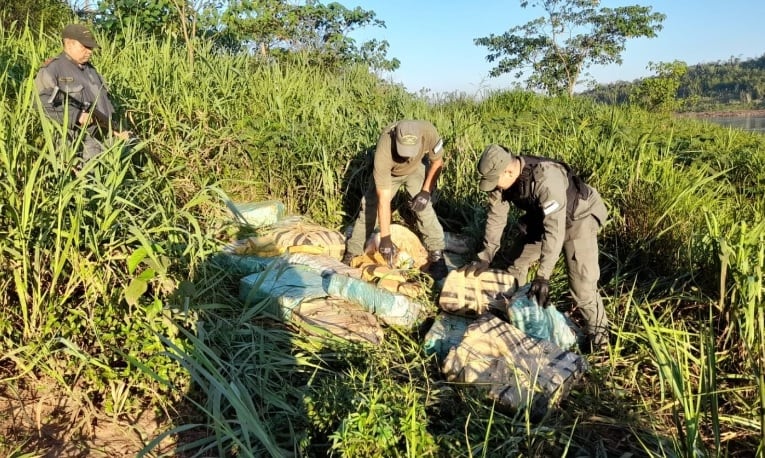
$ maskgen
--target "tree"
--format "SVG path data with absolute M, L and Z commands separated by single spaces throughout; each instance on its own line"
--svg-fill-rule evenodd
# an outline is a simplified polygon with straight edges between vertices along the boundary
M 100 0 L 94 22 L 98 28 L 115 37 L 126 27 L 132 27 L 145 34 L 161 37 L 169 33 L 174 35 L 178 32 L 180 21 L 179 12 L 172 0 Z
M 687 66 L 685 62 L 677 61 L 669 63 L 649 63 L 648 69 L 655 72 L 655 76 L 641 80 L 630 96 L 630 102 L 638 105 L 650 111 L 668 113 L 676 110 L 679 104 L 677 99 L 678 89 L 680 87 L 682 79 L 687 72 Z
M 303 2 L 290 2 L 286 0 L 232 0 L 221 19 L 222 24 L 226 27 L 228 37 L 235 37 L 239 43 L 245 43 L 264 56 L 297 52 L 306 53 L 314 57 L 323 64 L 330 65 L 362 61 L 377 69 L 394 70 L 400 65 L 397 59 L 386 59 L 388 42 L 367 41 L 358 46 L 348 35 L 350 31 L 367 26 L 385 27 L 384 21 L 376 19 L 375 11 L 367 11 L 359 7 L 349 9 L 338 3 L 334 2 L 325 5 L 316 0 L 307 0 Z
M 600 0 L 543 0 L 531 1 L 521 0 L 521 7 L 542 7 L 546 15 L 520 26 L 514 27 L 501 35 L 492 35 L 475 39 L 474 44 L 488 48 L 487 61 L 498 63 L 489 73 L 493 78 L 512 71 L 519 79 L 529 72 L 526 82 L 528 89 L 540 89 L 552 95 L 568 94 L 570 98 L 583 70 L 594 64 L 602 65 L 622 62 L 621 56 L 628 38 L 646 37 L 653 38 L 662 28 L 661 24 L 666 16 L 660 13 L 651 13 L 652 8 L 637 5 L 614 8 L 598 8 Z
M 73 12 L 65 0 L 7 0 L 0 11 L 0 24 L 3 28 L 21 30 L 28 24 L 32 30 L 37 30 L 41 25 L 48 31 L 59 31 L 63 24 L 72 20 L 74 16 Z

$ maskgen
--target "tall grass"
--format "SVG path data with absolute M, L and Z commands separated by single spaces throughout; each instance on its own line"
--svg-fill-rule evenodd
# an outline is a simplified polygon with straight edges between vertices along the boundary
M 603 107 L 588 101 L 552 99 L 521 92 L 493 92 L 480 102 L 460 95 L 429 103 L 377 78 L 365 68 L 318 69 L 299 59 L 278 62 L 245 55 L 222 55 L 197 42 L 194 67 L 172 41 L 156 42 L 131 33 L 110 42 L 103 37 L 94 63 L 108 81 L 117 109 L 141 141 L 125 151 L 119 143 L 76 174 L 77 145 L 61 143 L 61 131 L 41 114 L 31 80 L 43 59 L 57 52 L 58 38 L 26 30 L 17 35 L 0 29 L 0 230 L 0 351 L 13 369 L 8 384 L 30 373 L 46 373 L 60 384 L 84 386 L 92 409 L 105 409 L 115 418 L 141 409 L 143 403 L 177 412 L 164 435 L 147 444 L 146 455 L 165 437 L 178 437 L 179 452 L 196 454 L 391 456 L 625 455 L 654 456 L 726 455 L 764 447 L 762 408 L 765 398 L 762 290 L 763 248 L 762 205 L 765 138 L 623 108 Z M 475 164 L 486 144 L 501 143 L 520 153 L 550 156 L 567 161 L 605 196 L 612 218 L 602 233 L 602 286 L 615 334 L 608 363 L 594 363 L 587 380 L 573 391 L 564 407 L 538 425 L 494 411 L 480 394 L 444 383 L 434 362 L 421 352 L 417 333 L 387 329 L 385 343 L 373 348 L 310 338 L 265 314 L 263 304 L 242 304 L 236 297 L 237 279 L 206 260 L 237 233 L 224 214 L 221 195 L 242 201 L 281 199 L 289 208 L 333 229 L 349 223 L 369 174 L 366 159 L 384 125 L 400 117 L 432 120 L 446 141 L 446 164 L 435 206 L 446 228 L 481 241 L 485 196 L 477 190 Z
M 746 396 L 744 408 L 751 412 L 756 412 L 756 420 L 759 425 L 759 435 L 758 454 L 765 453 L 765 372 L 765 306 L 762 301 L 765 290 L 764 274 L 765 264 L 765 221 L 761 220 L 751 226 L 744 222 L 725 228 L 721 227 L 715 217 L 711 215 L 708 221 L 710 234 L 717 242 L 721 259 L 720 294 L 719 308 L 725 318 L 731 320 L 730 326 L 723 342 L 726 349 L 742 353 L 744 373 L 751 374 L 746 380 L 751 383 L 751 395 Z
M 62 126 L 51 124 L 42 113 L 32 82 L 42 48 L 28 31 L 15 45 L 23 47 L 12 52 L 9 45 L 0 53 L 2 68 L 26 68 L 31 71 L 21 78 L 4 78 L 0 96 L 11 109 L 0 112 L 3 133 L 0 139 L 0 234 L 0 276 L 4 287 L 0 325 L 3 337 L 0 347 L 7 360 L 23 371 L 46 373 L 66 385 L 76 382 L 95 394 L 122 378 L 134 393 L 151 392 L 148 381 L 133 363 L 137 361 L 174 379 L 182 375 L 180 370 L 168 364 L 156 333 L 174 335 L 170 320 L 179 315 L 169 298 L 203 256 L 217 245 L 199 223 L 199 208 L 216 200 L 210 187 L 200 185 L 186 200 L 178 202 L 170 181 L 147 156 L 146 142 L 124 149 L 124 144 L 115 144 L 96 160 L 82 166 L 77 153 L 82 136 L 71 142 L 63 140 Z M 90 363 L 84 370 L 80 367 L 83 354 Z M 64 348 L 77 349 L 74 353 L 61 352 Z M 121 410 L 125 404 L 119 402 L 112 404 Z

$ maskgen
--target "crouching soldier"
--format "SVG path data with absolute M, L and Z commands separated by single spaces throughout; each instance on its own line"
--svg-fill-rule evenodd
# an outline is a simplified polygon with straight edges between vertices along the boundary
M 410 197 L 410 206 L 417 216 L 417 228 L 423 236 L 423 242 L 428 252 L 428 262 L 427 273 L 436 280 L 442 279 L 448 273 L 443 253 L 445 246 L 444 231 L 432 206 L 431 195 L 443 166 L 443 142 L 435 127 L 429 122 L 421 120 L 402 120 L 386 127 L 379 138 L 374 156 L 373 176 L 367 190 L 362 199 L 360 213 L 354 225 L 352 234 L 346 244 L 346 252 L 343 260 L 347 265 L 354 256 L 362 254 L 367 239 L 378 221 L 380 232 L 379 252 L 388 263 L 392 264 L 396 249 L 390 233 L 391 215 L 391 201 L 400 187 L 404 186 Z
M 513 154 L 501 146 L 493 144 L 484 150 L 478 164 L 481 191 L 490 193 L 487 220 L 484 235 L 484 248 L 478 255 L 478 259 L 464 269 L 476 273 L 488 267 L 500 246 L 511 203 L 526 213 L 519 219 L 520 237 L 510 249 L 511 264 L 508 270 L 522 286 L 528 281 L 528 272 L 532 263 L 538 262 L 539 266 L 531 284 L 529 294 L 534 296 L 542 307 L 549 304 L 549 280 L 561 252 L 564 252 L 571 295 L 585 322 L 586 339 L 581 350 L 587 352 L 607 346 L 609 325 L 597 284 L 600 276 L 597 235 L 599 228 L 606 222 L 607 210 L 599 193 L 576 176 L 566 163 L 547 158 Z

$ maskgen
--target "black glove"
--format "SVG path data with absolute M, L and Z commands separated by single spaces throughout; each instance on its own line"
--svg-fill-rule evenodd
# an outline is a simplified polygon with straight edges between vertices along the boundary
M 391 235 L 381 237 L 378 249 L 379 252 L 387 263 L 389 268 L 393 268 L 393 262 L 396 251 L 396 248 L 391 239 Z
M 477 276 L 489 269 L 489 262 L 481 260 L 476 260 L 462 267 L 457 271 L 464 272 L 466 276 L 473 273 L 473 276 Z
M 549 281 L 545 278 L 537 276 L 532 282 L 528 293 L 528 297 L 531 298 L 535 297 L 538 303 L 541 307 L 545 307 L 548 305 L 549 295 Z
M 430 192 L 425 191 L 421 191 L 413 197 L 410 202 L 410 207 L 413 211 L 418 212 L 422 211 L 430 200 L 431 195 Z

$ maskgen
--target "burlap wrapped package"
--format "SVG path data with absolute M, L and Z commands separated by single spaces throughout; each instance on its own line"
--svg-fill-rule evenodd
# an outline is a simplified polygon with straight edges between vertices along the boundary
M 561 349 L 551 342 L 530 337 L 512 325 L 489 313 L 484 313 L 468 325 L 461 341 L 450 349 L 442 365 L 442 372 L 450 382 L 462 383 L 484 389 L 488 392 L 488 396 L 509 412 L 517 412 L 529 409 L 533 420 L 538 420 L 550 406 L 556 405 L 567 396 L 572 386 L 585 372 L 585 362 L 579 355 Z
M 388 291 L 405 295 L 412 298 L 416 298 L 423 294 L 423 290 L 420 284 L 409 278 L 412 270 L 420 268 L 428 262 L 427 251 L 414 233 L 404 226 L 397 224 L 391 224 L 391 237 L 397 248 L 397 254 L 395 258 L 393 267 L 389 267 L 386 262 L 377 250 L 379 242 L 379 233 L 372 234 L 365 247 L 365 253 L 352 259 L 350 265 L 361 270 L 363 279 Z
M 441 309 L 448 312 L 465 316 L 476 316 L 485 312 L 488 308 L 490 303 L 499 299 L 501 294 L 512 295 L 516 288 L 516 282 L 513 276 L 504 270 L 490 269 L 476 276 L 471 273 L 467 274 L 463 271 L 453 270 L 446 277 L 439 297 L 438 304 Z
M 345 249 L 345 237 L 338 231 L 329 229 L 308 221 L 301 217 L 297 216 L 282 219 L 275 224 L 262 230 L 258 236 L 236 241 L 226 248 L 228 252 L 241 255 L 246 254 L 266 257 L 271 256 L 276 256 L 286 253 L 296 253 L 319 254 L 329 256 L 339 260 L 343 256 Z
M 330 296 L 303 301 L 291 314 L 291 320 L 312 335 L 322 336 L 333 335 L 347 340 L 361 342 L 367 342 L 377 345 L 383 341 L 383 330 L 375 315 L 368 311 L 363 310 L 360 306 L 342 298 Z
M 428 253 L 416 234 L 406 227 L 399 224 L 390 224 L 391 239 L 398 250 L 393 267 L 399 269 L 418 269 L 425 265 L 428 261 Z M 382 259 L 377 252 L 380 239 L 379 233 L 373 233 L 366 242 L 364 255 L 356 257 L 352 263 L 356 268 L 370 263 L 379 264 Z

